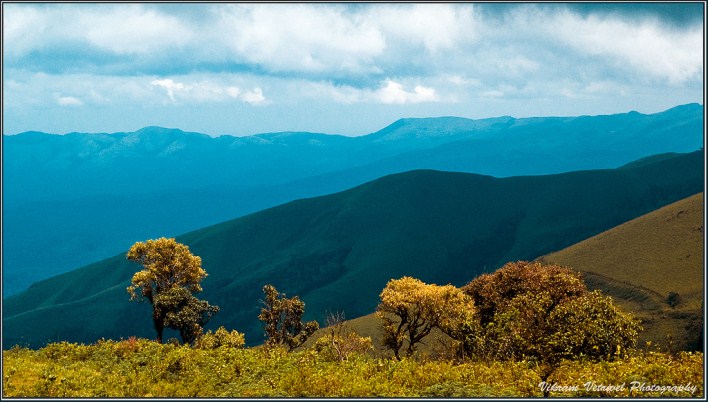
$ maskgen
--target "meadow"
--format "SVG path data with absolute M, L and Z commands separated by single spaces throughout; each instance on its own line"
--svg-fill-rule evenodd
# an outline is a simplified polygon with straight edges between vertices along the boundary
M 535 361 L 504 362 L 496 361 L 458 361 L 440 356 L 416 356 L 399 361 L 377 352 L 352 353 L 340 361 L 325 349 L 313 347 L 291 352 L 279 347 L 262 347 L 244 348 L 224 346 L 213 349 L 201 349 L 170 343 L 160 344 L 152 340 L 130 338 L 122 341 L 102 340 L 90 345 L 63 342 L 50 344 L 38 350 L 16 347 L 4 352 L 3 397 L 369 397 L 541 397 L 542 393 Z M 644 397 L 703 397 L 703 354 L 687 352 L 671 354 L 644 349 L 612 361 L 592 362 L 581 360 L 565 361 L 548 381 L 551 397 L 629 396 Z

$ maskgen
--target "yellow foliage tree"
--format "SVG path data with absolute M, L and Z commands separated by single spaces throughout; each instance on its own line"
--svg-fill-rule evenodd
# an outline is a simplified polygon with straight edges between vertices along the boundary
M 406 345 L 405 353 L 409 356 L 415 352 L 417 344 L 436 327 L 458 341 L 468 332 L 463 329 L 474 325 L 476 321 L 474 300 L 459 289 L 451 285 L 440 286 L 433 284 L 427 284 L 417 279 L 410 277 L 390 280 L 380 295 L 381 302 L 377 308 L 376 314 L 384 323 L 384 331 L 383 344 L 393 351 L 395 357 L 400 360 L 400 350 Z
M 538 373 L 544 384 L 563 360 L 581 357 L 596 360 L 611 360 L 635 345 L 641 327 L 636 319 L 630 314 L 622 312 L 609 297 L 603 296 L 599 291 L 589 292 L 578 273 L 561 266 L 519 261 L 508 263 L 494 273 L 483 275 L 475 279 L 462 289 L 479 303 L 481 322 L 481 342 L 467 345 L 466 353 L 471 356 L 503 360 L 528 360 L 537 362 Z M 548 397 L 549 391 L 544 388 L 544 395 Z
M 161 342 L 168 314 L 176 312 L 165 308 L 159 308 L 158 296 L 167 294 L 177 288 L 183 288 L 192 293 L 196 293 L 202 290 L 200 282 L 208 275 L 201 265 L 201 258 L 192 254 L 187 246 L 178 242 L 173 238 L 163 238 L 134 243 L 127 254 L 127 259 L 143 266 L 142 270 L 135 273 L 127 290 L 132 300 L 143 301 L 147 300 L 153 307 L 153 322 L 157 335 L 157 340 Z

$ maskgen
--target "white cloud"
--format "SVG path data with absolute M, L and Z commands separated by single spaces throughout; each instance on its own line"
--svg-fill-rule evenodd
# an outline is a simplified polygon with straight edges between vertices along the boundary
M 240 98 L 245 102 L 254 105 L 262 104 L 266 102 L 266 99 L 263 94 L 261 88 L 257 87 L 250 91 L 243 93 Z
M 624 110 L 656 111 L 682 103 L 703 101 L 703 23 L 667 24 L 644 15 L 574 12 L 571 6 L 478 3 L 436 4 L 273 4 L 3 4 L 4 105 L 32 117 L 47 109 L 70 114 L 72 103 L 76 114 L 91 107 L 103 107 L 95 116 L 110 112 L 124 117 L 126 108 L 143 108 L 147 111 L 168 110 L 179 116 L 195 115 L 219 107 L 229 111 L 238 103 L 270 107 L 250 110 L 252 116 L 288 107 L 302 111 L 296 122 L 321 119 L 321 111 L 308 118 L 303 113 L 339 108 L 364 120 L 397 110 L 404 114 L 484 113 L 488 116 L 511 114 L 556 114 L 556 109 L 581 114 L 605 112 L 621 104 Z M 583 105 L 595 105 L 599 110 L 583 110 Z M 405 105 L 393 109 L 379 105 Z
M 193 39 L 194 35 L 187 22 L 141 5 L 133 4 L 112 5 L 108 4 L 78 5 L 60 4 L 43 5 L 40 9 L 30 4 L 3 5 L 4 40 L 11 45 L 2 47 L 12 56 L 21 56 L 37 51 L 66 51 L 67 46 L 85 50 L 88 46 L 117 54 L 156 54 L 168 53 L 179 47 L 187 45 Z
M 238 97 L 240 93 L 240 89 L 237 87 L 235 87 L 231 86 L 233 87 L 228 87 L 226 90 L 228 95 L 232 97 L 232 98 L 236 98 Z
M 257 87 L 249 91 L 243 92 L 237 87 L 215 83 L 205 80 L 188 84 L 168 78 L 164 79 L 155 79 L 150 82 L 150 86 L 163 88 L 172 103 L 183 102 L 195 102 L 199 103 L 210 102 L 222 102 L 235 99 L 253 105 L 266 104 L 267 100 L 261 88 Z
M 183 46 L 190 42 L 194 34 L 186 24 L 174 17 L 162 14 L 154 10 L 138 5 L 132 4 L 128 5 L 114 6 L 106 10 L 102 6 L 81 15 L 78 28 L 85 30 L 86 38 L 93 44 L 100 48 L 119 54 L 158 52 L 169 52 L 175 47 Z
M 49 22 L 45 14 L 33 7 L 21 4 L 3 4 L 3 52 L 14 57 L 24 54 L 31 49 L 38 47 L 43 38 Z
M 5 4 L 3 16 L 6 62 L 22 65 L 22 57 L 41 56 L 41 62 L 53 69 L 52 56 L 64 57 L 74 51 L 95 61 L 81 65 L 65 63 L 70 71 L 85 72 L 81 69 L 130 70 L 136 63 L 160 75 L 172 74 L 171 66 L 198 70 L 213 63 L 223 69 L 223 63 L 253 66 L 271 73 L 295 73 L 315 80 L 390 76 L 407 77 L 437 74 L 474 77 L 483 81 L 491 79 L 516 81 L 552 79 L 557 75 L 567 76 L 574 69 L 599 75 L 611 68 L 636 81 L 664 80 L 675 85 L 698 80 L 703 76 L 703 26 L 699 24 L 676 30 L 649 18 L 629 18 L 619 15 L 576 14 L 564 7 L 553 8 L 530 5 L 423 4 L 236 4 L 187 5 L 101 4 L 80 5 L 74 4 Z M 89 58 L 98 49 L 100 57 Z M 121 57 L 105 57 L 105 53 Z
M 345 85 L 337 86 L 327 83 L 306 83 L 302 92 L 307 96 L 317 98 L 328 98 L 338 103 L 350 104 L 355 103 L 388 104 L 409 104 L 439 102 L 442 100 L 434 88 L 421 85 L 414 85 L 412 90 L 408 90 L 404 85 L 391 79 L 387 79 L 376 89 L 361 89 Z
M 414 87 L 413 91 L 406 91 L 401 84 L 388 79 L 379 90 L 375 92 L 375 96 L 380 103 L 389 104 L 420 103 L 423 102 L 434 102 L 438 100 L 435 89 L 418 85 Z
M 175 100 L 175 91 L 183 91 L 187 87 L 182 83 L 176 82 L 171 79 L 164 79 L 160 80 L 154 80 L 149 83 L 153 86 L 158 86 L 164 88 L 166 92 L 170 99 L 174 102 Z
M 67 96 L 58 96 L 57 99 L 57 103 L 61 106 L 82 106 L 83 102 L 79 99 L 75 97 Z
M 214 28 L 232 53 L 232 59 L 258 64 L 272 71 L 337 72 L 370 72 L 376 69 L 373 61 L 374 57 L 384 52 L 386 46 L 379 30 L 365 19 L 349 14 L 346 7 L 338 5 L 273 4 L 242 5 L 224 5 L 219 8 L 219 19 Z
M 643 75 L 648 75 L 652 79 L 665 80 L 673 84 L 700 79 L 703 75 L 703 27 L 698 25 L 681 30 L 674 29 L 661 24 L 655 19 L 643 19 L 623 20 L 618 17 L 599 17 L 592 14 L 586 17 L 567 11 L 547 15 L 547 23 L 541 25 L 537 19 L 524 21 L 529 31 L 532 26 L 541 28 L 540 35 L 554 42 L 558 42 L 575 53 L 564 55 L 569 59 L 579 60 L 581 56 L 591 56 L 594 63 L 603 64 L 616 70 L 639 75 L 633 80 L 641 80 Z
M 470 4 L 461 5 L 443 4 L 390 4 L 377 7 L 372 7 L 367 10 L 366 18 L 372 20 L 374 25 L 382 31 L 388 44 L 392 47 L 407 49 L 412 45 L 422 45 L 426 51 L 434 53 L 443 50 L 452 50 L 457 48 L 461 45 L 475 40 L 477 36 L 475 30 L 477 23 L 474 14 L 474 6 Z

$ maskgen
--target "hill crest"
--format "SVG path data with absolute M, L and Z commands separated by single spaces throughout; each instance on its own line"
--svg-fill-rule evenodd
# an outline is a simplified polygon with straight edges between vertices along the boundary
M 333 195 L 298 200 L 179 236 L 177 240 L 188 245 L 201 258 L 209 276 L 204 280 L 204 299 L 223 308 L 210 325 L 225 325 L 246 333 L 248 343 L 259 343 L 262 329 L 256 319 L 262 286 L 269 282 L 288 295 L 299 295 L 307 304 L 307 319 L 323 319 L 327 311 L 343 311 L 352 318 L 373 311 L 379 293 L 389 279 L 409 275 L 430 283 L 451 283 L 460 285 L 511 260 L 530 259 L 570 245 L 703 189 L 703 153 L 693 152 L 632 169 L 585 171 L 545 176 L 497 178 L 472 174 L 422 170 L 388 176 Z M 4 335 L 8 341 L 40 342 L 61 333 L 61 339 L 88 340 L 105 337 L 151 336 L 147 307 L 128 302 L 125 288 L 136 267 L 120 255 L 38 283 L 23 293 L 5 299 Z

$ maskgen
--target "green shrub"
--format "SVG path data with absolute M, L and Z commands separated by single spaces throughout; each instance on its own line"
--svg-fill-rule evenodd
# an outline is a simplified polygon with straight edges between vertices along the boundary
M 213 333 L 210 330 L 205 334 L 198 338 L 195 344 L 195 348 L 200 349 L 216 349 L 221 347 L 242 348 L 245 344 L 245 335 L 235 330 L 229 331 L 222 326 Z

